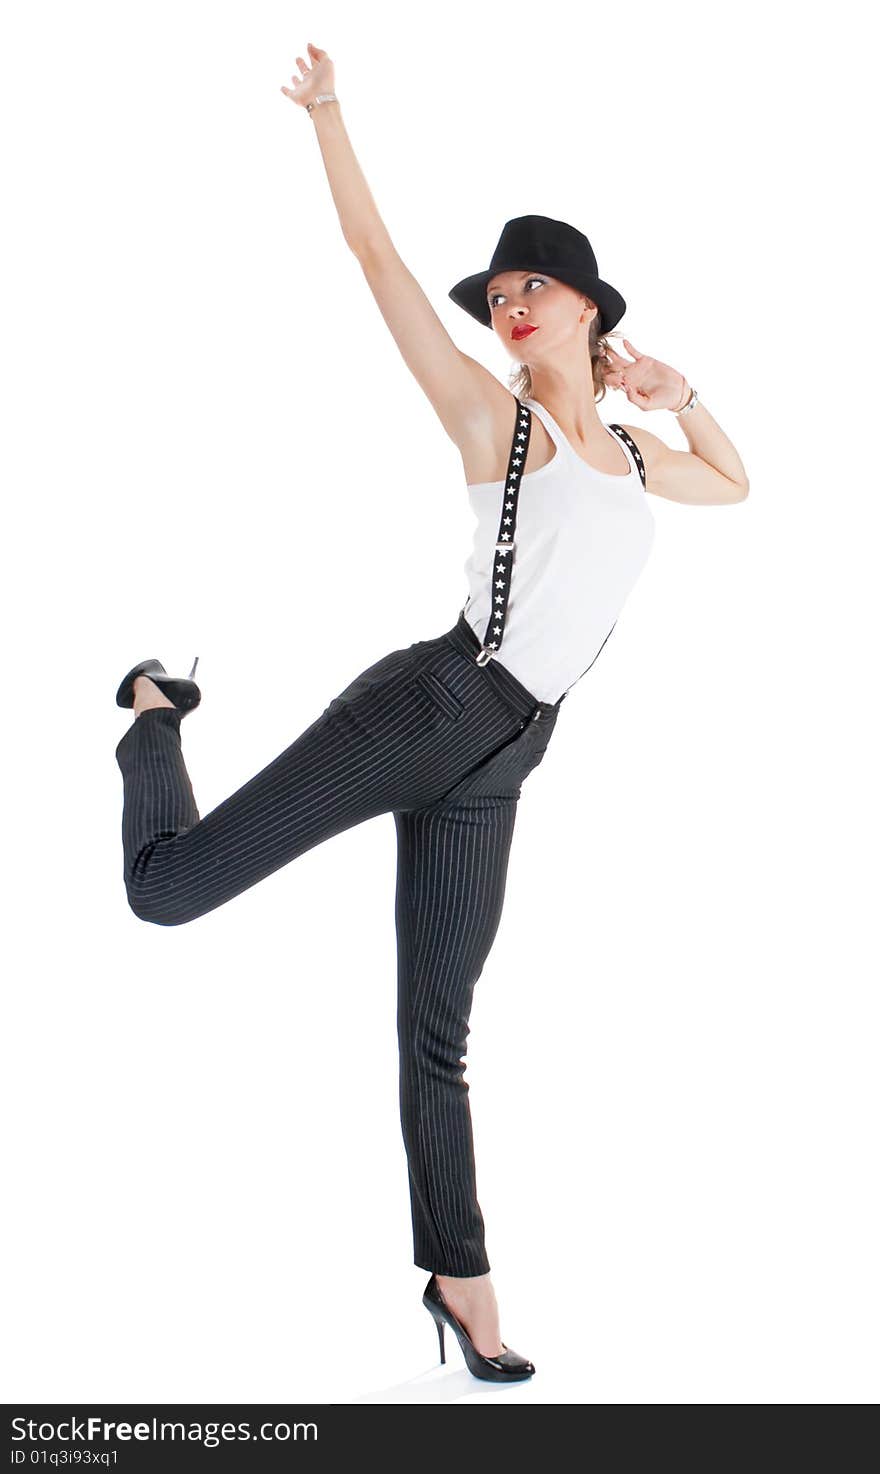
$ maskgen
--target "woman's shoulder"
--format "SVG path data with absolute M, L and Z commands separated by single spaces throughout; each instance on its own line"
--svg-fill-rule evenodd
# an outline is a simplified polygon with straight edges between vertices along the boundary
M 494 379 L 495 390 L 487 393 L 484 403 L 484 412 L 463 444 L 459 445 L 467 485 L 503 483 L 508 468 L 511 445 L 519 413 L 519 404 L 528 396 L 518 398 L 509 388 Z M 523 475 L 542 468 L 553 457 L 556 448 L 553 439 L 537 413 L 532 415 L 528 449 Z

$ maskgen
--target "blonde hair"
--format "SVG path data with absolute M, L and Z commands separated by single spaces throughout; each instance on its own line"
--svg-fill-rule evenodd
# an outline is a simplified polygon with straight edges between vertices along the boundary
M 609 339 L 613 337 L 621 338 L 622 334 L 614 332 L 600 333 L 597 326 L 601 315 L 597 313 L 591 321 L 589 331 L 589 346 L 594 394 L 594 402 L 600 402 L 604 398 L 607 388 L 604 378 L 605 369 L 611 362 L 605 357 Z M 519 398 L 527 398 L 531 396 L 531 375 L 527 364 L 519 364 L 511 373 L 508 386 L 514 395 Z

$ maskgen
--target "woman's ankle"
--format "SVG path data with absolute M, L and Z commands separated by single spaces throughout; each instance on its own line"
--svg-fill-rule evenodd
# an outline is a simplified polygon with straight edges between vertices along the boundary
M 135 717 L 139 716 L 142 711 L 159 707 L 174 708 L 174 703 L 168 699 L 156 684 L 149 677 L 141 675 L 136 677 L 133 685 L 134 697 L 134 709 Z
M 435 1272 L 435 1278 L 440 1285 L 447 1284 L 453 1288 L 459 1288 L 463 1290 L 479 1288 L 490 1283 L 490 1271 L 486 1273 L 474 1276 L 456 1276 L 446 1275 Z

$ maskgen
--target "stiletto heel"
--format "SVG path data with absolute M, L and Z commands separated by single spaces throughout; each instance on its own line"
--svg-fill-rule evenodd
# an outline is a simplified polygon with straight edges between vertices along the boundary
M 117 690 L 116 702 L 120 707 L 129 708 L 134 707 L 134 682 L 138 676 L 144 675 L 154 682 L 163 693 L 183 715 L 196 708 L 201 700 L 200 689 L 193 679 L 199 660 L 197 655 L 188 677 L 172 677 L 167 674 L 163 665 L 156 659 L 142 661 L 126 674 Z
M 530 1361 L 502 1343 L 503 1351 L 498 1357 L 486 1357 L 476 1349 L 464 1327 L 444 1300 L 435 1275 L 432 1274 L 424 1290 L 422 1300 L 437 1325 L 441 1357 L 441 1363 L 445 1363 L 444 1332 L 446 1324 L 450 1325 L 459 1342 L 469 1371 L 479 1379 L 502 1382 L 523 1380 L 534 1374 L 536 1368 Z

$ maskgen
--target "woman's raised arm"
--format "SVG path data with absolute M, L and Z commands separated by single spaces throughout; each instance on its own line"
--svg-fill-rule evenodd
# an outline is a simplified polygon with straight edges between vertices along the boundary
M 344 124 L 339 100 L 317 103 L 310 112 L 345 240 L 359 261 L 382 314 L 408 367 L 432 404 L 445 430 L 463 454 L 473 447 L 493 442 L 492 409 L 502 394 L 500 383 L 486 368 L 457 348 L 420 286 L 398 254 L 381 217 L 353 149 Z M 303 109 L 318 96 L 336 91 L 333 64 L 326 52 L 308 43 L 311 66 L 301 57 L 296 58 L 302 77 L 292 76 L 293 87 L 280 89 Z

